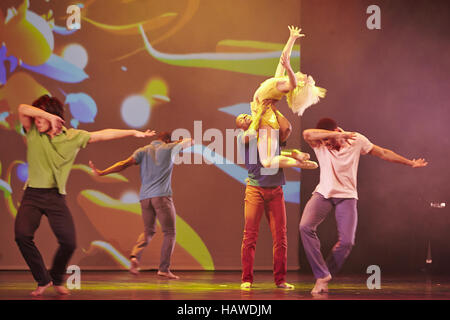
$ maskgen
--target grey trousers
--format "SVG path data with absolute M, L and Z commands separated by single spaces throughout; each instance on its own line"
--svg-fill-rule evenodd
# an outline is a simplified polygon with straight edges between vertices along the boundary
M 357 199 L 347 198 L 332 198 L 326 199 L 321 194 L 316 192 L 312 196 L 306 205 L 299 226 L 302 241 L 305 252 L 314 274 L 315 278 L 323 278 L 331 274 L 334 275 L 339 271 L 349 254 L 355 242 L 355 236 L 357 224 Z M 325 262 L 320 250 L 320 242 L 316 232 L 318 226 L 326 217 L 333 207 L 335 207 L 335 215 L 338 232 L 338 240 Z
M 136 243 L 131 252 L 131 257 L 135 257 L 140 260 L 144 249 L 151 240 L 156 231 L 156 217 L 159 220 L 164 237 L 161 250 L 159 271 L 164 272 L 169 272 L 171 256 L 174 249 L 176 236 L 176 214 L 173 200 L 171 196 L 149 198 L 140 201 L 141 205 L 143 222 L 144 222 L 144 231 L 138 238 Z

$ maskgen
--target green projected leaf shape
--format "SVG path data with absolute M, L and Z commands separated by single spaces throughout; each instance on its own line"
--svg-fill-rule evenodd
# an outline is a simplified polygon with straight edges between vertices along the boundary
M 124 35 L 137 34 L 139 31 L 138 27 L 141 25 L 143 26 L 144 30 L 149 31 L 158 28 L 162 27 L 170 23 L 177 15 L 177 13 L 166 13 L 154 18 L 150 19 L 146 21 L 132 24 L 122 25 L 110 25 L 97 22 L 91 19 L 86 17 L 82 17 L 82 19 L 103 30 L 114 33 Z
M 282 51 L 255 52 L 253 53 L 202 53 L 180 54 L 171 54 L 160 52 L 153 48 L 145 33 L 144 27 L 140 24 L 139 29 L 147 51 L 150 55 L 159 61 L 172 65 L 187 67 L 209 68 L 262 76 L 273 76 L 279 61 Z M 291 58 L 292 68 L 295 70 L 299 69 L 300 59 L 299 52 L 293 52 Z

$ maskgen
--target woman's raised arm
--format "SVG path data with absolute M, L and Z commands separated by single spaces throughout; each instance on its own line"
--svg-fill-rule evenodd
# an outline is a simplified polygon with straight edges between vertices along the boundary
M 282 54 L 276 70 L 275 77 L 281 77 L 285 75 L 285 69 L 282 64 L 281 61 L 281 57 L 286 54 L 289 59 L 290 59 L 291 54 L 293 46 L 297 38 L 304 37 L 305 35 L 300 33 L 302 29 L 292 26 L 288 26 L 288 28 L 290 32 L 290 36 L 282 52 Z

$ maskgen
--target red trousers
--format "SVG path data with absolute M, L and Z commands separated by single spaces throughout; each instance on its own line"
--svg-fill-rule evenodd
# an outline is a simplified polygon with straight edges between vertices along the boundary
M 245 193 L 245 223 L 244 232 L 241 250 L 242 274 L 242 282 L 253 282 L 253 270 L 255 251 L 259 228 L 261 218 L 264 212 L 268 221 L 272 235 L 273 243 L 273 263 L 275 284 L 280 284 L 285 282 L 287 267 L 287 247 L 286 224 L 286 212 L 283 191 L 281 186 L 275 187 L 257 187 L 247 185 Z

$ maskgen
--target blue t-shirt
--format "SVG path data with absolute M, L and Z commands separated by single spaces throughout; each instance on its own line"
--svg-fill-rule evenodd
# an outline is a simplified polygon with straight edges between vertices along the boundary
M 140 167 L 141 183 L 140 200 L 148 199 L 153 197 L 172 196 L 171 179 L 173 168 L 173 161 L 172 154 L 173 148 L 179 143 L 165 143 L 159 140 L 155 140 L 150 144 L 135 151 L 132 156 Z
M 269 169 L 263 167 L 260 161 L 259 153 L 257 149 L 257 142 L 256 138 L 249 141 L 249 143 L 245 144 L 242 141 L 242 137 L 245 132 L 241 132 L 238 136 L 238 144 L 241 143 L 242 144 L 239 150 L 243 150 L 243 155 L 245 160 L 245 166 L 248 171 L 248 175 L 247 184 L 252 186 L 267 187 L 275 187 L 285 185 L 285 177 L 284 172 L 282 168 L 277 168 Z M 275 155 L 279 155 L 281 151 L 279 144 L 278 143 L 277 148 Z

